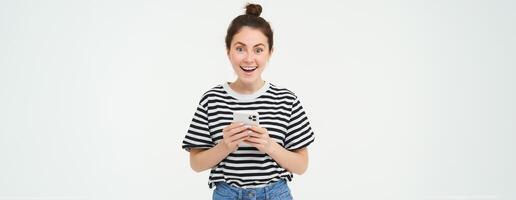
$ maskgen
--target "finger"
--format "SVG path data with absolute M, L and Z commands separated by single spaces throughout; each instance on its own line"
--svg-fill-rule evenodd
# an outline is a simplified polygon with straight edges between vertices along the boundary
M 237 134 L 236 134 L 230 137 L 229 140 L 232 142 L 234 142 L 241 139 L 246 139 L 248 137 L 248 133 L 244 132 L 242 132 Z
M 238 143 L 246 141 L 247 137 L 242 137 L 244 138 L 241 138 L 235 141 L 234 142 Z
M 230 130 L 244 125 L 244 123 L 236 122 L 234 122 L 224 128 L 223 130 L 225 131 L 229 131 Z
M 254 131 L 255 132 L 262 134 L 263 134 L 267 133 L 267 129 L 257 126 L 250 126 L 249 129 Z
M 234 128 L 228 131 L 227 132 L 228 135 L 231 136 L 237 134 L 241 132 L 243 132 L 248 128 L 244 126 L 240 126 L 235 128 Z
M 263 134 L 252 131 L 249 135 L 250 137 L 257 138 L 262 138 L 266 136 Z
M 264 144 L 265 142 L 265 140 L 260 138 L 251 138 L 253 137 L 246 139 L 245 141 L 249 143 L 258 144 Z

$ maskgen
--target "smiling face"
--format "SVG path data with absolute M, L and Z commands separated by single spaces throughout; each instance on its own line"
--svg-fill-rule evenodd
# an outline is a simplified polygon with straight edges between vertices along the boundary
M 233 36 L 228 54 L 229 59 L 238 78 L 237 81 L 247 85 L 259 84 L 263 81 L 261 75 L 266 66 L 272 51 L 269 50 L 267 37 L 258 29 L 245 26 L 240 29 L 238 33 Z

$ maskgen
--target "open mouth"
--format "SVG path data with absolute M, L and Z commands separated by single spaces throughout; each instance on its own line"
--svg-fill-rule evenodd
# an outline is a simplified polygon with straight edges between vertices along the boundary
M 257 68 L 257 66 L 240 66 L 240 68 L 244 71 L 249 73 L 255 71 Z

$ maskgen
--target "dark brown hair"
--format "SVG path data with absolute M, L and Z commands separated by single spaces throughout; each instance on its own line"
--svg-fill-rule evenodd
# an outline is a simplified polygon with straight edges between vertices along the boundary
M 268 22 L 260 16 L 262 11 L 262 7 L 258 4 L 247 4 L 245 8 L 246 8 L 245 14 L 237 16 L 238 17 L 234 18 L 228 28 L 226 38 L 225 37 L 226 49 L 229 51 L 233 37 L 233 36 L 239 32 L 242 27 L 246 26 L 260 30 L 268 39 L 269 51 L 271 51 L 273 44 L 273 32 Z

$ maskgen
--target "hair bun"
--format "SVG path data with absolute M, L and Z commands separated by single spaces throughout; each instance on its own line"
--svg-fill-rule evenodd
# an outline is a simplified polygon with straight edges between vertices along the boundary
M 262 7 L 258 4 L 247 4 L 246 9 L 246 10 L 245 14 L 254 16 L 259 17 L 262 11 Z

